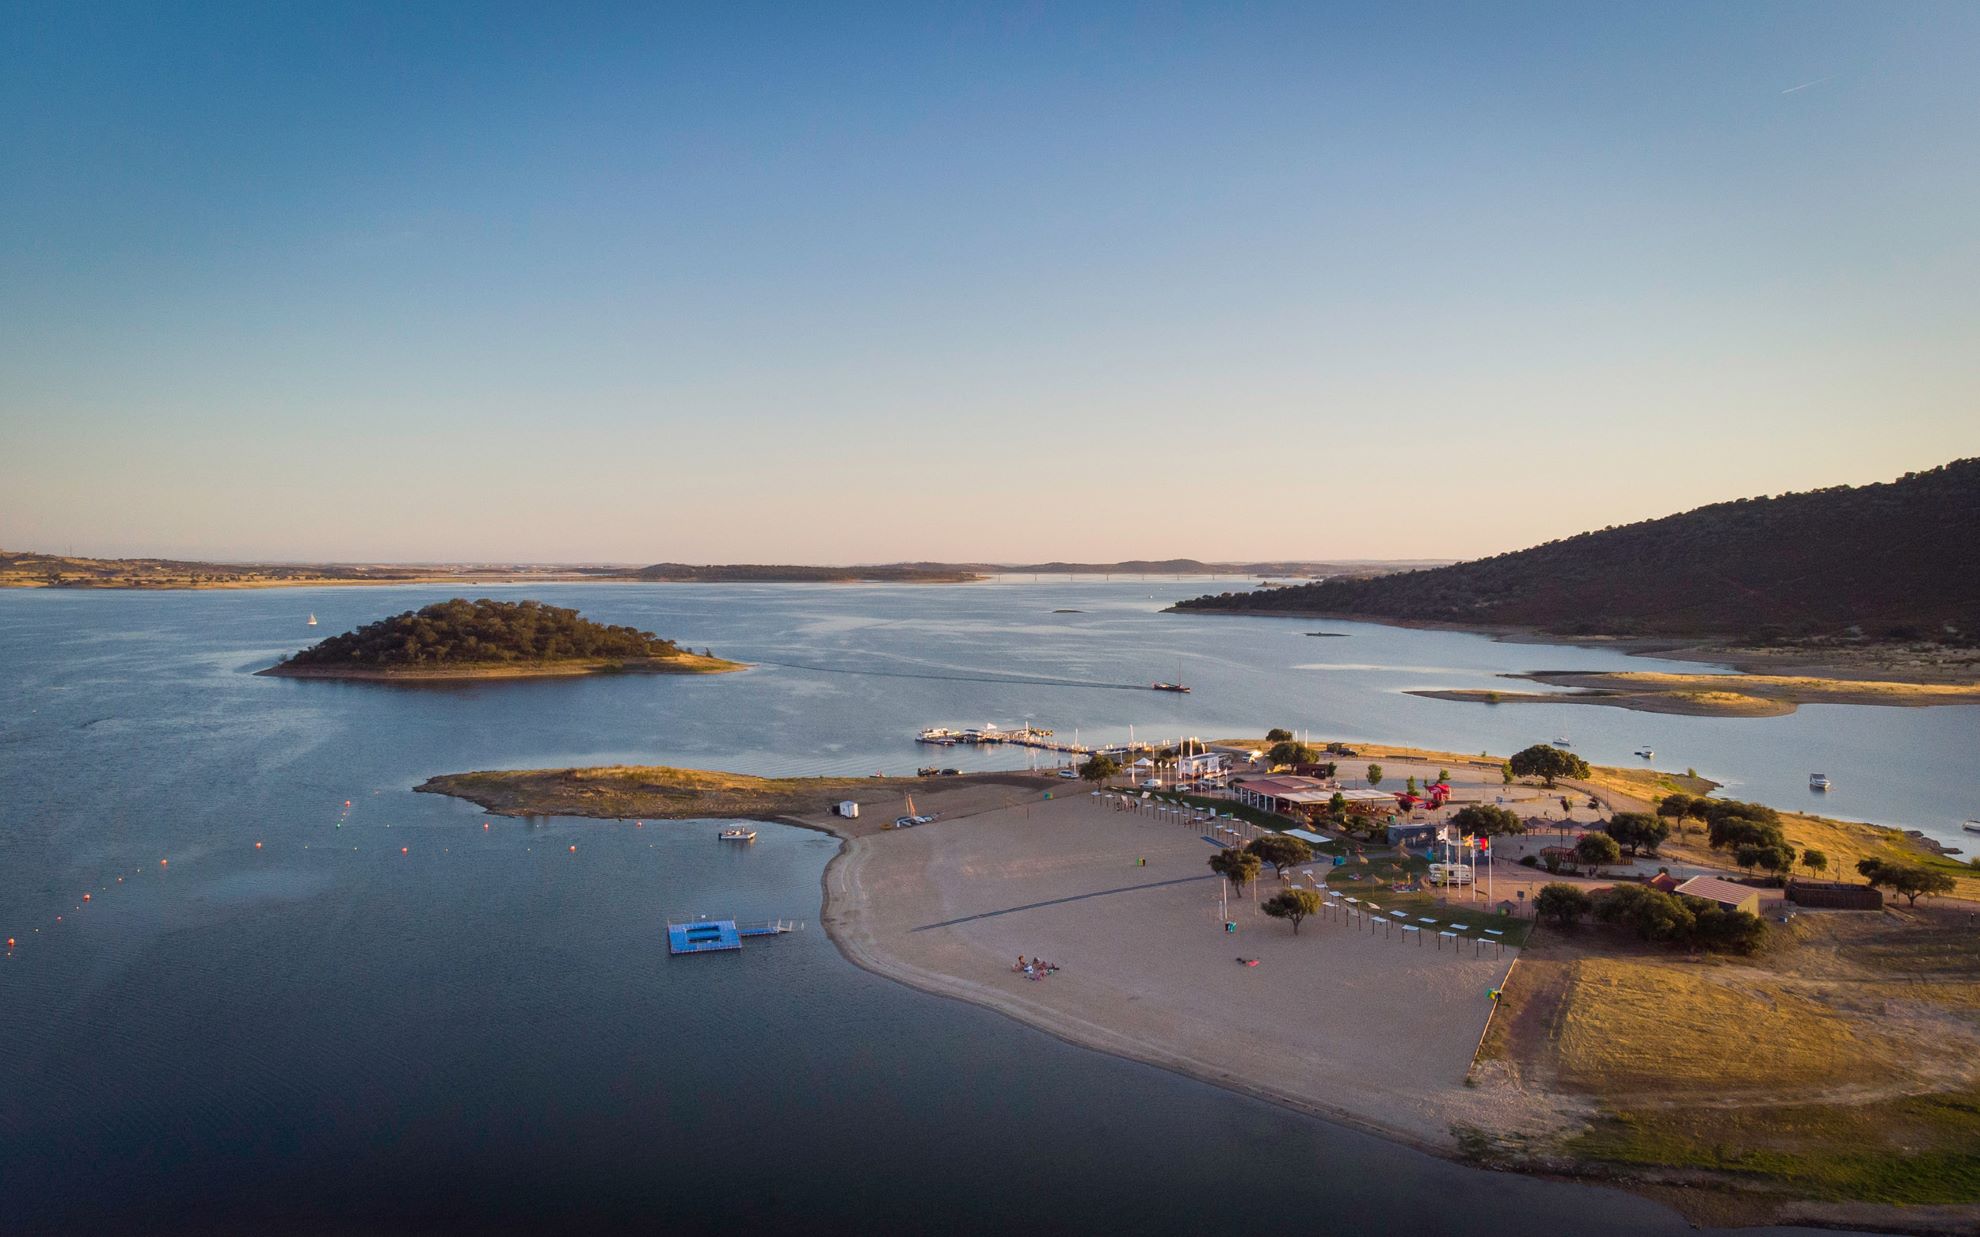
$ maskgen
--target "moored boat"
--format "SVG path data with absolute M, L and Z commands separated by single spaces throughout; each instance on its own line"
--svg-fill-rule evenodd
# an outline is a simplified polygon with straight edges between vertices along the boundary
M 1980 834 L 1980 820 L 1967 820 L 1963 826 L 1964 830 L 1971 833 Z
M 753 842 L 757 835 L 757 830 L 743 826 L 734 826 L 721 831 L 718 836 L 720 840 L 731 841 Z
M 1831 786 L 1831 781 L 1824 773 L 1811 773 L 1809 780 L 1810 790 L 1827 791 Z

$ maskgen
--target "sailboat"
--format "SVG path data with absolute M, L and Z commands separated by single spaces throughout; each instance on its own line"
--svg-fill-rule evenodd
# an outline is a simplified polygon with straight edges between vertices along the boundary
M 905 813 L 894 822 L 897 828 L 905 828 L 928 823 L 935 819 L 933 815 L 927 815 L 917 814 L 911 794 L 906 796 L 905 805 Z
M 1151 690 L 1163 691 L 1186 694 L 1190 692 L 1190 688 L 1182 683 L 1180 670 L 1181 662 L 1179 657 L 1178 664 L 1178 677 L 1176 682 L 1158 682 L 1151 684 Z
M 317 618 L 312 611 L 308 616 L 307 623 L 306 625 L 313 628 L 319 624 Z

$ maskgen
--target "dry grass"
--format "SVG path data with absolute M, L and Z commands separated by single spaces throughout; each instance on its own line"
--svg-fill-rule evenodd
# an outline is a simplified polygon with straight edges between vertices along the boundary
M 1701 1170 L 1717 1183 L 1774 1197 L 1905 1204 L 1980 1205 L 1980 945 L 1966 911 L 1936 910 L 1917 914 L 1804 914 L 1782 930 L 1765 956 L 1747 962 L 1691 962 L 1589 929 L 1567 936 L 1550 932 L 1522 958 L 1482 1056 L 1524 1092 L 1555 1096 L 1565 1112 L 1592 1102 L 1602 1115 L 1542 1154 L 1629 1170 Z
M 1612 1098 L 1639 1091 L 1672 1099 L 1782 1093 L 1889 1076 L 1902 1068 L 1900 1045 L 1872 1033 L 1866 1025 L 1813 999 L 1760 969 L 1650 958 L 1587 958 L 1575 962 L 1559 1016 L 1558 1072 L 1563 1084 Z M 1728 1034 L 1737 1036 L 1737 1052 L 1728 1052 Z
M 1933 683 L 1791 675 L 1744 674 L 1736 676 L 1650 672 L 1563 672 L 1527 674 L 1521 677 L 1555 686 L 1581 689 L 1592 694 L 1566 699 L 1655 711 L 1748 714 L 1792 712 L 1799 704 L 1833 703 L 1915 707 L 1980 703 L 1980 685 L 1970 681 Z M 1560 696 L 1542 696 L 1558 703 Z

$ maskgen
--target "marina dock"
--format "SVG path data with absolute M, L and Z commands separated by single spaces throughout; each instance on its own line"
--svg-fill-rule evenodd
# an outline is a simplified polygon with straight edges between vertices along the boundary
M 979 728 L 953 729 L 938 727 L 924 729 L 917 734 L 917 742 L 944 747 L 959 746 L 1007 745 L 1077 755 L 1090 755 L 1097 751 L 1122 754 L 1143 753 L 1155 750 L 1157 745 L 1145 741 L 1105 744 L 1098 747 L 1055 739 L 1052 729 L 1027 726 L 1005 729 L 992 725 Z
M 781 919 L 743 924 L 730 920 L 697 918 L 678 922 L 670 922 L 667 927 L 669 950 L 672 955 L 735 950 L 741 949 L 743 938 L 775 936 L 802 930 L 803 922 Z

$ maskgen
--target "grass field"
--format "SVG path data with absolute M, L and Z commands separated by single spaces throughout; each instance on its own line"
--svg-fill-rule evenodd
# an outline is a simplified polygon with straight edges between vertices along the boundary
M 1938 909 L 1917 913 L 1799 915 L 1757 959 L 1694 961 L 1585 928 L 1568 935 L 1549 929 L 1522 958 L 1480 1056 L 1503 1065 L 1519 1090 L 1556 1095 L 1563 1110 L 1592 1105 L 1595 1115 L 1536 1153 L 1543 1159 L 1624 1174 L 1692 1170 L 1731 1188 L 1781 1198 L 1888 1204 L 1972 1206 L 1980 1222 L 1980 944 L 1966 911 Z M 1491 1152 L 1491 1138 L 1474 1132 L 1473 1140 Z

